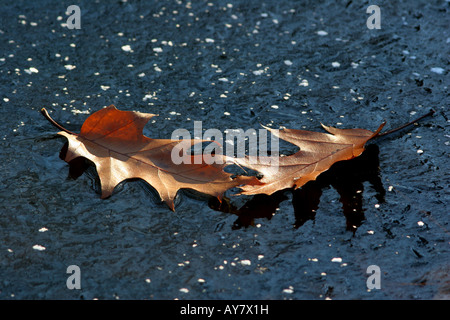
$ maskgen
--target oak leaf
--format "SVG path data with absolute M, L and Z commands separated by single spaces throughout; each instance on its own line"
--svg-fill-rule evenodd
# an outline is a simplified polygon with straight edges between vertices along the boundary
M 207 164 L 201 155 L 188 155 L 191 159 L 190 163 L 174 164 L 171 158 L 172 150 L 178 146 L 180 142 L 169 139 L 152 139 L 143 135 L 143 128 L 154 114 L 131 111 L 121 111 L 112 105 L 94 113 L 87 118 L 83 124 L 79 134 L 66 130 L 52 120 L 46 111 L 42 109 L 43 114 L 54 124 L 63 130 L 59 134 L 67 138 L 69 145 L 64 159 L 67 163 L 79 157 L 83 157 L 90 160 L 95 164 L 100 180 L 102 193 L 101 198 L 110 197 L 116 185 L 127 179 L 143 179 L 156 189 L 160 198 L 174 211 L 174 199 L 178 191 L 183 188 L 190 189 L 216 197 L 220 200 L 226 190 L 244 184 L 259 183 L 255 177 L 239 176 L 232 178 L 231 174 L 224 171 L 227 162 Z M 203 142 L 198 140 L 190 140 L 191 145 Z M 194 158 L 201 157 L 200 162 Z
M 299 147 L 299 151 L 292 155 L 279 157 L 277 166 L 273 165 L 273 161 L 266 161 L 267 159 L 261 158 L 255 163 L 248 158 L 236 158 L 235 162 L 244 167 L 260 172 L 264 176 L 260 181 L 262 185 L 247 185 L 240 188 L 243 190 L 240 194 L 250 195 L 263 194 L 270 195 L 279 190 L 291 188 L 297 189 L 305 184 L 309 181 L 315 180 L 321 173 L 327 170 L 335 163 L 339 161 L 348 160 L 359 156 L 364 150 L 365 143 L 379 134 L 385 123 L 383 122 L 375 132 L 363 129 L 339 129 L 322 125 L 325 130 L 330 133 L 325 133 L 291 129 L 273 130 L 266 127 L 272 134 Z

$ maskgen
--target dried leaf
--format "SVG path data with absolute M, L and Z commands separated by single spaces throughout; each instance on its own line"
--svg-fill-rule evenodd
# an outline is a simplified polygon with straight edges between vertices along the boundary
M 143 128 L 154 114 L 118 110 L 115 106 L 111 105 L 94 113 L 86 119 L 78 135 L 67 130 L 57 133 L 68 138 L 69 144 L 64 161 L 69 162 L 79 157 L 87 158 L 95 164 L 101 182 L 102 198 L 109 197 L 117 184 L 128 179 L 143 179 L 155 188 L 162 200 L 166 202 L 169 207 L 174 211 L 174 199 L 178 191 L 183 188 L 192 189 L 216 197 L 220 200 L 226 190 L 244 184 L 259 183 L 255 177 L 239 176 L 233 179 L 230 174 L 223 171 L 226 161 L 221 164 L 214 163 L 210 164 L 205 163 L 202 155 L 192 155 L 190 164 L 182 163 L 176 166 L 171 159 L 172 150 L 181 142 L 168 139 L 152 139 L 143 135 Z M 190 140 L 191 145 L 203 142 L 196 140 Z M 199 164 L 196 163 L 195 157 L 202 157 Z
M 294 154 L 289 156 L 279 157 L 278 162 L 278 166 L 274 166 L 272 161 L 266 161 L 261 157 L 257 163 L 253 163 L 247 158 L 238 158 L 234 161 L 240 165 L 254 170 L 263 174 L 262 185 L 251 185 L 243 186 L 241 194 L 251 195 L 260 194 L 265 194 L 270 195 L 279 190 L 290 188 L 296 189 L 302 186 L 309 181 L 316 179 L 318 175 L 327 170 L 335 163 L 339 161 L 352 159 L 360 155 L 364 150 L 364 146 L 367 141 L 378 135 L 384 125 L 384 123 L 374 132 L 362 129 L 339 129 L 322 125 L 329 133 L 324 133 L 292 129 L 274 130 L 267 128 L 271 133 L 286 141 L 298 146 L 300 150 Z

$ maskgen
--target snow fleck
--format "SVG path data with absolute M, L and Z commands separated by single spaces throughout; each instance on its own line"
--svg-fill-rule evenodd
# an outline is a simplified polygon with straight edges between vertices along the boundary
M 256 70 L 252 72 L 254 73 L 253 74 L 257 76 L 262 75 L 264 72 L 264 70 Z
M 157 48 L 153 48 L 153 51 L 159 53 L 163 52 L 163 49 L 159 47 L 155 47 Z
M 229 116 L 231 114 L 228 112 L 224 112 L 224 115 Z
M 41 232 L 45 232 L 49 230 L 48 229 L 44 227 L 41 228 L 37 231 Z
M 291 66 L 293 64 L 292 61 L 288 60 L 284 60 L 284 64 L 288 66 Z
M 145 75 L 145 73 L 141 73 L 137 76 L 140 77 L 144 77 Z
M 155 94 L 146 94 L 143 98 L 143 99 L 141 100 L 146 101 L 150 99 L 153 99 L 155 96 Z
M 424 151 L 420 149 L 418 150 L 417 151 L 418 154 L 422 154 Z
M 148 279 L 145 279 L 146 284 L 147 283 L 151 283 L 151 279 L 150 278 L 146 278 Z
M 76 68 L 76 66 L 74 65 L 64 65 L 65 69 L 70 70 L 72 70 Z
M 304 86 L 305 87 L 309 86 L 309 84 L 307 80 L 305 79 L 304 78 L 301 82 L 300 84 L 299 82 L 299 86 Z
M 130 46 L 131 45 L 125 45 L 121 47 L 122 50 L 126 52 L 133 52 Z
M 420 221 L 417 222 L 418 226 L 422 227 L 423 225 L 424 227 L 424 222 Z
M 316 33 L 320 36 L 325 36 L 329 34 L 325 31 L 323 30 L 322 30 L 321 30 Z
M 340 63 L 335 61 L 336 62 L 332 62 L 332 66 L 338 68 L 336 67 L 340 67 Z
M 434 67 L 430 69 L 432 72 L 439 74 L 443 74 L 445 70 L 443 68 L 439 67 Z
M 284 288 L 282 292 L 284 293 L 291 294 L 295 291 L 294 290 L 293 286 L 289 286 L 289 287 L 285 289 Z
M 33 68 L 35 67 L 31 67 L 28 69 L 24 69 L 25 72 L 29 74 L 36 73 L 40 72 L 37 70 L 39 69 Z
M 210 43 L 214 43 L 215 41 L 215 40 L 211 38 L 207 38 L 206 37 L 205 42 Z
M 111 86 L 107 86 L 101 85 L 101 89 L 105 91 L 111 88 L 109 87 Z
M 46 249 L 45 247 L 37 244 L 33 246 L 34 251 L 35 250 L 42 251 Z
M 240 261 L 241 265 L 248 266 L 252 265 L 251 264 L 251 261 L 249 260 L 242 260 Z
M 224 77 L 220 78 L 217 80 L 224 82 L 228 82 L 228 79 Z
M 338 257 L 335 257 L 331 259 L 331 262 L 338 262 L 338 263 L 342 262 L 342 258 Z
M 7 97 L 3 98 L 4 103 L 5 102 L 9 102 L 9 98 L 5 98 Z
M 186 288 L 182 288 L 178 290 L 183 293 L 187 293 L 190 291 Z
M 279 107 L 278 105 L 272 105 L 271 108 L 276 109 L 280 108 Z
M 162 71 L 157 65 L 156 67 L 155 65 L 154 70 L 158 72 L 162 72 Z

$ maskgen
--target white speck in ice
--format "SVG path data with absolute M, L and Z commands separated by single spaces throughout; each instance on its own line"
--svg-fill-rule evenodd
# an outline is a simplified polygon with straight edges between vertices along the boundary
M 5 98 L 7 97 L 3 98 L 4 103 L 5 102 L 9 102 L 9 98 Z
M 226 98 L 228 97 L 224 94 L 222 94 L 221 93 L 220 98 Z
M 353 69 L 356 69 L 357 68 L 359 64 L 354 62 L 351 62 L 351 65 Z
M 190 291 L 186 288 L 182 288 L 178 290 L 183 293 L 187 293 Z
M 145 279 L 146 284 L 147 283 L 151 283 L 151 279 L 150 278 L 146 278 L 148 279 Z
M 111 86 L 107 86 L 101 85 L 101 89 L 105 91 L 111 88 L 109 87 Z
M 74 65 L 64 65 L 65 69 L 70 70 L 72 70 L 76 68 L 76 66 Z
M 307 80 L 305 79 L 303 79 L 299 85 L 300 86 L 304 86 L 305 87 L 309 86 L 309 84 Z
M 122 50 L 126 52 L 133 52 L 130 46 L 131 45 L 125 45 L 121 47 Z
M 261 17 L 267 18 L 268 16 L 268 14 L 266 13 L 261 13 Z
M 248 266 L 252 265 L 251 264 L 251 261 L 249 260 L 242 260 L 240 261 L 241 265 Z
M 228 112 L 224 112 L 224 115 L 229 116 L 231 114 Z
M 259 256 L 258 254 L 258 260 L 260 260 L 264 258 L 264 255 L 260 254 Z
M 42 251 L 46 249 L 45 247 L 37 244 L 33 246 L 34 251 L 35 250 Z
M 278 105 L 271 105 L 271 108 L 276 109 L 280 108 L 279 107 Z
M 340 67 L 340 63 L 335 61 L 336 62 L 332 62 L 332 66 L 338 68 L 336 67 Z
M 153 95 L 151 94 L 146 94 L 143 98 L 143 99 L 141 100 L 146 101 L 153 98 Z
M 74 109 L 70 111 L 74 114 L 90 114 L 90 111 L 88 110 L 81 111 L 81 110 Z
M 289 288 L 283 289 L 282 293 L 283 291 L 283 293 L 292 294 L 294 292 L 294 288 L 291 286 L 287 287 Z
M 422 227 L 424 224 L 424 222 L 420 221 L 417 222 L 418 226 Z
M 49 230 L 48 229 L 44 227 L 41 228 L 37 231 L 41 232 L 45 232 Z
M 422 154 L 424 151 L 419 149 L 420 150 L 417 150 L 418 155 L 419 154 Z
M 284 60 L 284 64 L 288 66 L 291 66 L 293 64 L 292 61 L 288 60 Z
M 275 24 L 278 24 L 280 22 L 276 19 L 274 19 L 271 21 Z
M 329 34 L 325 31 L 323 30 L 322 30 L 321 30 L 316 33 L 320 36 L 325 36 Z
M 24 69 L 25 72 L 29 74 L 36 73 L 40 72 L 37 70 L 39 69 L 33 68 L 35 67 L 31 67 L 28 69 Z
M 207 38 L 206 37 L 205 42 L 210 43 L 214 43 L 215 40 L 211 38 Z
M 445 70 L 443 68 L 439 67 L 434 67 L 430 69 L 432 72 L 439 74 L 443 74 Z
M 162 71 L 157 65 L 156 67 L 155 65 L 154 70 L 158 72 L 162 72 Z
M 264 73 L 264 70 L 257 70 L 253 71 L 253 74 L 258 76 Z
M 140 77 L 144 77 L 145 75 L 145 73 L 141 73 L 137 76 Z
M 218 80 L 224 82 L 228 82 L 228 79 L 224 77 L 223 78 L 219 78 Z
M 153 51 L 156 52 L 160 53 L 163 52 L 163 49 L 159 47 L 153 48 Z
M 331 262 L 338 262 L 338 263 L 342 262 L 342 258 L 338 257 L 335 257 L 331 259 Z

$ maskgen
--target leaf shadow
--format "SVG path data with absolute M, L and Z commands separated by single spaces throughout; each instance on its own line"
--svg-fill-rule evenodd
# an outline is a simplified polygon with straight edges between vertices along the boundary
M 350 160 L 335 163 L 330 169 L 323 173 L 314 181 L 309 182 L 297 190 L 289 189 L 278 191 L 269 196 L 264 194 L 256 195 L 240 207 L 235 206 L 229 198 L 225 199 L 221 203 L 216 199 L 210 199 L 209 207 L 217 211 L 234 214 L 238 216 L 232 227 L 234 229 L 246 228 L 255 224 L 255 219 L 265 218 L 270 220 L 282 202 L 289 199 L 286 193 L 291 191 L 295 219 L 294 228 L 299 228 L 308 221 L 314 221 L 324 189 L 332 187 L 338 192 L 344 216 L 346 220 L 346 230 L 355 232 L 365 219 L 363 203 L 364 182 L 368 182 L 376 193 L 375 197 L 379 203 L 383 203 L 386 192 L 381 181 L 379 165 L 379 147 L 371 143 L 360 156 Z

